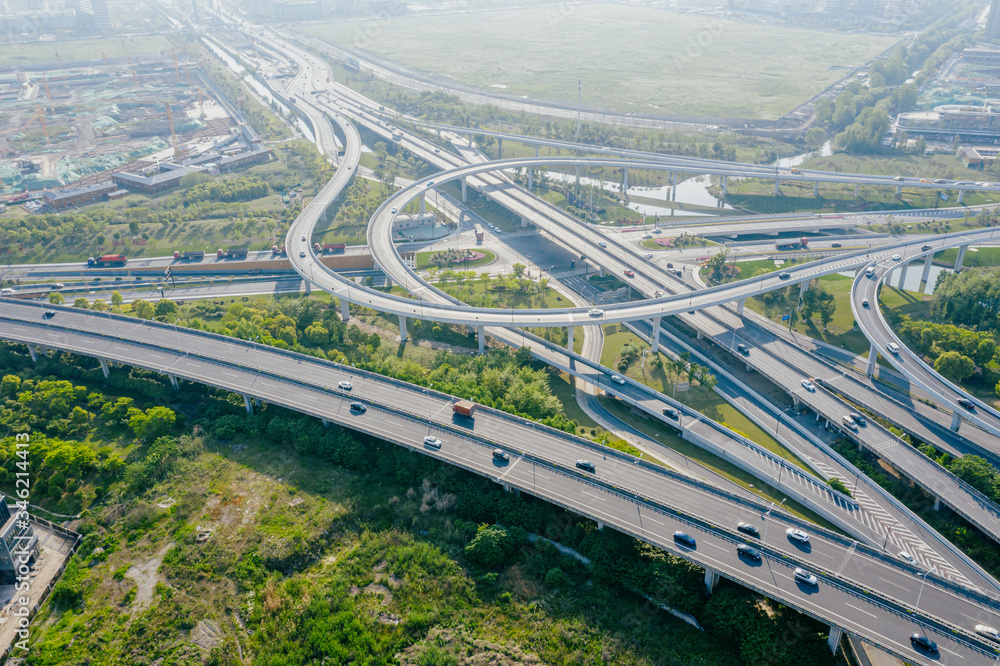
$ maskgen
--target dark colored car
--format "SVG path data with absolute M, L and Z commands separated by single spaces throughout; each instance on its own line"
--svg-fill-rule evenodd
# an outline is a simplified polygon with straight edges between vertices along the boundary
M 676 420 L 680 417 L 676 409 L 669 407 L 665 407 L 662 409 L 662 413 L 669 418 Z
M 596 469 L 594 464 L 587 460 L 577 460 L 575 464 L 577 468 L 593 473 L 596 473 Z
M 761 553 L 756 549 L 748 545 L 741 544 L 737 546 L 738 554 L 757 561 L 761 561 Z
M 915 647 L 920 648 L 933 653 L 937 652 L 937 644 L 923 633 L 919 632 L 914 632 L 910 637 L 911 644 Z
M 779 279 L 785 280 L 791 278 L 790 273 L 786 272 L 782 272 L 780 273 L 779 274 Z
M 43 317 L 47 319 L 50 318 L 54 317 L 57 313 L 53 310 L 47 310 L 43 312 Z
M 737 530 L 741 532 L 759 539 L 760 535 L 759 529 L 755 526 L 751 524 L 743 522 L 738 522 Z
M 696 546 L 696 542 L 694 538 L 685 532 L 681 531 L 675 531 L 673 534 L 673 539 L 677 542 L 683 543 L 689 547 L 693 548 Z
M 866 419 L 859 413 L 853 412 L 848 415 L 855 421 L 858 426 L 862 426 L 862 427 L 866 426 Z
M 361 413 L 365 413 L 367 409 L 366 405 L 362 403 L 358 402 L 351 402 L 350 407 L 351 411 Z
M 741 354 L 745 356 L 749 356 L 750 352 L 749 348 L 745 344 L 739 343 L 736 348 Z
M 836 243 L 832 243 L 831 246 L 833 248 L 841 248 L 842 246 L 842 244 L 838 242 L 834 242 Z
M 975 411 L 975 405 L 969 400 L 962 398 L 957 401 L 960 406 L 969 411 Z
M 932 247 L 931 245 L 924 245 L 921 247 L 921 251 L 927 251 L 933 248 Z
M 493 450 L 492 455 L 494 459 L 500 461 L 505 462 L 509 461 L 509 454 L 501 449 L 498 448 Z

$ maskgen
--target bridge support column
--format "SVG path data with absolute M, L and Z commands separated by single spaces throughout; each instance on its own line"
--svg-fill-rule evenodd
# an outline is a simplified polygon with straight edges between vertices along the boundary
M 957 432 L 960 427 L 962 419 L 962 414 L 957 410 L 953 412 L 953 416 L 952 421 L 950 425 L 950 429 Z
M 485 327 L 483 326 L 477 326 L 478 338 L 478 349 L 480 354 L 485 353 L 485 338 L 486 340 Z
M 462 176 L 461 183 L 461 190 L 462 202 L 465 203 L 467 202 L 467 178 Z M 530 170 L 529 172 L 529 182 L 530 180 Z
M 722 193 L 725 197 L 728 193 L 728 177 L 724 175 L 721 177 Z
M 168 377 L 174 390 L 179 390 L 179 382 L 176 376 L 172 375 L 168 375 Z
M 103 359 L 99 359 L 100 365 L 105 379 L 109 378 L 109 366 L 107 360 Z
M 900 270 L 900 275 L 898 283 L 898 289 L 904 289 L 905 280 L 907 273 L 909 262 L 903 264 Z
M 933 509 L 936 511 L 940 509 L 940 497 L 935 496 Z
M 539 146 L 537 143 L 534 147 L 534 155 L 536 158 L 539 157 Z
M 384 274 L 384 284 L 385 288 L 390 289 L 392 288 L 393 284 L 391 276 L 387 274 Z
M 819 197 L 818 186 L 818 181 L 814 181 L 814 186 L 813 191 L 814 197 L 818 198 Z
M 869 377 L 873 376 L 876 367 L 878 355 L 878 351 L 875 345 L 871 343 L 866 369 L 866 373 Z
M 528 167 L 528 187 L 529 191 L 533 191 L 533 167 Z
M 961 270 L 964 259 L 968 246 L 969 245 L 961 245 L 959 250 L 954 267 L 954 271 L 958 272 Z
M 27 343 L 27 346 L 32 362 L 36 364 L 37 362 L 37 352 L 35 347 L 32 343 Z M 102 359 L 102 364 L 104 363 Z
M 800 283 L 800 290 L 799 299 L 801 300 L 806 292 L 808 291 L 811 280 L 805 280 Z
M 248 414 L 253 414 L 253 403 L 250 397 L 244 394 L 244 402 L 245 408 Z
M 964 189 L 960 189 L 958 194 L 957 203 L 961 204 L 964 196 L 965 191 Z
M 567 349 L 572 352 L 574 348 L 574 336 L 575 326 L 568 326 L 568 336 Z
M 321 419 L 322 424 L 324 428 L 328 428 L 330 424 L 330 422 L 326 419 Z
M 707 595 L 711 595 L 719 580 L 719 573 L 712 569 L 706 567 L 704 580 Z
M 399 315 L 398 318 L 399 328 L 400 332 L 401 342 L 407 342 L 407 317 Z
M 832 653 L 836 654 L 838 648 L 844 631 L 839 627 L 832 625 L 830 629 L 827 643 Z
M 901 197 L 902 191 L 902 185 L 897 185 L 896 190 L 896 196 L 897 198 Z
M 604 521 L 602 520 L 598 520 L 597 522 L 597 526 L 598 530 L 603 530 L 604 526 Z
M 309 280 L 305 279 L 303 280 L 304 286 L 304 294 L 307 295 L 311 294 L 311 283 Z
M 605 277 L 605 270 L 603 266 L 599 267 L 599 277 Z
M 349 306 L 349 302 L 343 298 L 339 298 L 340 302 L 342 321 L 346 323 L 350 318 Z
M 778 196 L 780 193 L 779 186 L 780 188 L 780 179 L 776 178 L 775 180 L 774 187 L 774 196 Z
M 676 201 L 677 193 L 677 176 L 676 172 L 671 172 L 671 201 Z
M 854 193 L 853 197 L 855 201 L 859 198 L 860 194 L 860 183 L 855 183 L 854 188 Z
M 622 192 L 626 194 L 627 194 L 628 186 L 628 170 L 627 166 L 624 170 L 623 187 Z
M 661 320 L 660 316 L 655 318 L 651 319 L 651 352 L 655 354 L 659 351 L 660 328 Z
M 426 193 L 422 192 L 420 195 L 420 213 L 422 214 L 426 213 Z
M 737 312 L 738 316 L 742 317 L 744 312 L 746 298 L 737 300 Z
M 926 284 L 928 280 L 933 260 L 933 253 L 926 255 L 920 282 L 922 286 Z
M 497 139 L 498 151 L 499 159 L 503 159 L 502 139 L 498 137 Z

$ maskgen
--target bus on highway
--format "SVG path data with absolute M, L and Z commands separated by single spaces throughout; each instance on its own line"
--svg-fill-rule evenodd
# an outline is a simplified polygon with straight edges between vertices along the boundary
M 484 238 L 484 233 L 483 229 L 481 225 L 477 223 L 474 228 L 475 230 L 475 234 L 477 243 L 483 242 Z

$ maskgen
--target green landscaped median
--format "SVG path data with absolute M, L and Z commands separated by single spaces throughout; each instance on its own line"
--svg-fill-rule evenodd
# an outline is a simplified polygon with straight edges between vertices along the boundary
M 496 260 L 496 255 L 492 251 L 483 249 L 469 249 L 470 253 L 477 253 L 485 256 L 480 258 L 467 261 L 450 262 L 447 264 L 437 264 L 431 263 L 431 256 L 439 253 L 435 252 L 418 252 L 416 256 L 416 270 L 423 270 L 436 266 L 441 270 L 463 270 L 488 265 L 492 263 Z

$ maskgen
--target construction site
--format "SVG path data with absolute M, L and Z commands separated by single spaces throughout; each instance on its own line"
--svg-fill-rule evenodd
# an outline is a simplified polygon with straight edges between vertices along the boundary
M 206 77 L 197 60 L 177 48 L 133 58 L 126 49 L 125 58 L 102 58 L 91 61 L 64 62 L 54 48 L 51 62 L 0 68 L 0 201 L 8 207 L 22 205 L 32 212 L 64 208 L 135 192 L 154 193 L 176 186 L 183 175 L 197 170 L 213 175 L 245 165 L 270 159 L 270 151 L 219 89 Z

